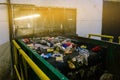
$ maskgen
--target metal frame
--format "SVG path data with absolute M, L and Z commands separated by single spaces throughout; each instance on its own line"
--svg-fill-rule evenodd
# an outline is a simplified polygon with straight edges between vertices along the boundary
M 26 80 L 24 76 L 23 70 L 20 65 L 20 71 L 18 69 L 19 66 L 18 66 L 18 62 L 17 59 L 20 54 L 22 56 L 22 60 L 25 60 L 25 61 L 32 69 L 36 74 L 39 77 L 40 80 L 50 80 L 50 78 L 31 59 L 21 48 L 17 43 L 15 40 L 12 40 L 14 46 L 14 54 L 15 56 L 14 56 L 14 69 L 15 69 L 17 76 L 19 80 Z M 24 64 L 26 64 L 23 62 Z M 17 51 L 17 50 L 19 50 Z M 19 64 L 20 64 L 20 63 Z M 25 68 L 25 67 L 24 67 Z M 26 69 L 25 70 L 26 70 Z
M 118 38 L 118 42 L 120 45 L 120 35 Z
M 102 37 L 110 39 L 109 40 L 109 42 L 113 42 L 114 37 L 112 36 L 105 35 L 93 34 L 88 34 L 88 38 L 90 38 L 92 36 Z

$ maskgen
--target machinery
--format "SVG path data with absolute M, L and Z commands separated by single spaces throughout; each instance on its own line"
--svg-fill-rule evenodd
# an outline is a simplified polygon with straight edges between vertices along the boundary
M 14 23 L 14 27 L 13 34 L 14 38 L 13 43 L 13 64 L 15 72 L 16 77 L 20 80 L 98 80 L 103 78 L 105 73 L 106 74 L 110 74 L 110 76 L 116 80 L 120 80 L 120 74 L 119 70 L 120 64 L 119 56 L 120 45 L 112 42 L 113 38 L 113 37 L 110 36 L 96 35 L 93 36 L 105 37 L 110 38 L 109 41 L 98 40 L 87 38 L 81 37 L 76 35 L 76 9 L 60 8 L 47 8 L 31 6 L 25 7 L 24 5 L 23 7 L 19 6 L 15 6 L 13 7 L 14 19 L 13 17 Z M 23 11 L 20 14 L 19 11 Z M 92 34 L 90 34 L 89 38 Z

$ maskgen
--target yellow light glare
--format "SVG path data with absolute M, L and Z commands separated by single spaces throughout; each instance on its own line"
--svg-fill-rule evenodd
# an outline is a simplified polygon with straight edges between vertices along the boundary
M 34 14 L 32 15 L 24 16 L 13 19 L 15 20 L 19 20 L 30 19 L 40 17 L 40 14 Z
M 70 18 L 70 19 L 67 20 L 74 20 Z

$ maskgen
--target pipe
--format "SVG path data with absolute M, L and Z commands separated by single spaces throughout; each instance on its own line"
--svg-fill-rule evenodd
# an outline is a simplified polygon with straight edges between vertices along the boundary
M 14 68 L 16 72 L 18 79 L 21 80 L 21 78 L 17 68 L 15 64 L 14 67 Z
M 7 3 L 0 3 L 0 5 L 7 5 Z
M 26 6 L 24 5 L 31 6 L 36 6 L 32 4 L 18 4 L 10 3 L 10 5 L 21 5 Z M 7 2 L 8 3 L 0 3 L 0 5 L 9 5 L 8 1 L 9 1 L 11 0 L 7 0 Z
M 10 0 L 6 0 L 7 4 L 6 2 L 8 13 L 8 23 L 9 27 L 8 25 L 9 31 L 9 36 L 10 44 L 11 58 L 11 75 L 13 78 L 14 74 L 14 70 L 13 72 L 14 68 L 13 59 L 13 54 L 11 53 L 13 53 L 12 40 L 12 29 L 13 31 L 12 24 L 12 15 L 11 4 Z
M 12 13 L 11 4 L 10 0 L 7 0 L 8 13 L 8 17 L 9 27 L 9 31 L 10 43 L 12 39 L 12 34 L 13 30 L 12 25 Z
M 114 37 L 112 36 L 105 35 L 93 34 L 88 34 L 88 38 L 90 38 L 92 36 L 102 37 L 110 39 L 109 40 L 109 42 L 113 42 Z

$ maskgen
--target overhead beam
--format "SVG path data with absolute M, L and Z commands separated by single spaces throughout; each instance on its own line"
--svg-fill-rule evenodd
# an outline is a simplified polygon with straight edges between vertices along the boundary
M 7 3 L 0 3 L 0 5 L 7 5 Z
M 10 3 L 10 5 L 25 5 L 30 6 L 34 6 L 36 5 L 30 4 L 18 4 Z M 8 5 L 8 3 L 0 3 L 0 5 Z
M 120 2 L 120 0 L 103 0 L 105 1 L 109 1 Z

